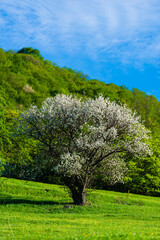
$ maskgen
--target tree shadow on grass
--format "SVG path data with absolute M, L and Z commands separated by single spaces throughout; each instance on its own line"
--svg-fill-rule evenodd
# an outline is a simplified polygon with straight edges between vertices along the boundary
M 40 200 L 25 199 L 21 198 L 13 198 L 7 195 L 3 195 L 5 196 L 0 196 L 0 205 L 15 204 L 25 204 L 40 205 L 65 205 L 63 206 L 69 205 L 67 204 L 73 205 L 73 203 L 63 202 L 54 201 Z

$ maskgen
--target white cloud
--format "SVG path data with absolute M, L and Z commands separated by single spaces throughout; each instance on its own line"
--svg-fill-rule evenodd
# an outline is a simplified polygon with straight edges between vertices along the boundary
M 2 26 L 3 36 L 1 41 L 8 37 L 14 44 L 18 41 L 20 45 L 26 46 L 27 42 L 46 48 L 46 51 L 58 51 L 61 49 L 71 54 L 75 54 L 82 51 L 91 58 L 97 59 L 101 58 L 104 62 L 107 58 L 116 59 L 122 63 L 153 62 L 157 61 L 160 57 L 160 23 L 159 19 L 160 13 L 160 5 L 159 0 L 134 0 L 130 1 L 126 0 L 78 0 L 44 0 L 46 1 L 39 0 L 35 1 L 27 0 L 23 1 L 19 0 L 1 0 L 1 5 L 0 10 L 3 10 L 4 15 L 0 15 L 0 23 Z

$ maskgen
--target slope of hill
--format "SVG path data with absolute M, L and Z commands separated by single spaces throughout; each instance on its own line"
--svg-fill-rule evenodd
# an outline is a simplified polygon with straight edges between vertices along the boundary
M 88 197 L 88 202 L 89 204 L 84 207 L 72 205 L 71 200 L 62 186 L 45 184 L 20 180 L 1 178 L 0 181 L 0 211 L 1 215 L 0 228 L 0 239 L 10 240 L 11 239 L 26 240 L 69 239 L 98 239 L 105 240 L 116 239 L 133 240 L 160 239 L 160 231 L 159 227 L 160 213 L 160 203 L 158 198 L 149 197 L 130 194 L 125 194 L 99 190 L 89 192 Z
M 48 97 L 54 96 L 58 93 L 73 94 L 83 98 L 89 97 L 94 98 L 101 94 L 113 101 L 119 102 L 126 105 L 137 112 L 141 116 L 145 126 L 151 130 L 152 139 L 150 140 L 153 151 L 153 156 L 149 158 L 135 159 L 129 158 L 129 169 L 130 169 L 128 181 L 126 185 L 119 185 L 115 186 L 115 190 L 120 190 L 127 191 L 128 189 L 135 193 L 151 194 L 160 196 L 160 141 L 159 137 L 160 133 L 160 104 L 154 96 L 150 96 L 137 89 L 129 90 L 124 86 L 119 86 L 112 84 L 106 84 L 95 79 L 89 80 L 85 74 L 78 72 L 66 67 L 62 68 L 53 63 L 43 59 L 38 50 L 29 48 L 25 48 L 16 53 L 12 51 L 6 53 L 0 48 L 0 134 L 0 169 L 3 168 L 1 162 L 5 162 L 5 169 L 4 176 L 9 176 L 18 178 L 31 179 L 33 164 L 33 159 L 36 154 L 36 142 L 15 136 L 15 126 L 12 121 L 18 116 L 19 112 L 27 108 L 32 104 L 41 105 L 42 101 Z M 99 175 L 95 181 L 95 187 L 104 188 L 110 188 L 103 181 Z M 47 177 L 44 171 L 43 176 L 38 174 L 33 180 L 48 182 L 51 176 Z M 26 163 L 28 164 L 26 171 Z

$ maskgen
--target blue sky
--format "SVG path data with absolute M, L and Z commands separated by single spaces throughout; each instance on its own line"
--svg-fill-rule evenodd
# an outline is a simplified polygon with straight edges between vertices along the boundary
M 129 89 L 136 88 L 149 94 L 153 94 L 160 100 L 160 0 L 55 0 L 38 0 L 34 1 L 30 0 L 0 0 L 0 47 L 6 50 L 12 49 L 18 50 L 24 47 L 32 47 L 38 49 L 43 57 L 61 66 L 66 66 L 83 72 L 91 78 L 95 78 L 108 83 L 112 82 L 118 85 L 126 85 Z

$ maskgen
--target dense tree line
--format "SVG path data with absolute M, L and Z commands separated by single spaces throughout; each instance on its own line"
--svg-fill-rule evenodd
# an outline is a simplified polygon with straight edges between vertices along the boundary
M 126 104 L 131 109 L 141 116 L 142 122 L 151 132 L 150 144 L 152 148 L 153 156 L 146 158 L 141 157 L 141 162 L 131 155 L 129 158 L 129 175 L 125 178 L 125 183 L 112 186 L 115 190 L 131 191 L 138 193 L 157 195 L 160 193 L 160 153 L 159 149 L 160 143 L 159 134 L 160 130 L 160 103 L 153 95 L 149 95 L 137 89 L 128 90 L 126 86 L 118 86 L 112 83 L 107 84 L 96 79 L 90 79 L 84 73 L 76 71 L 66 67 L 61 68 L 54 63 L 43 59 L 38 50 L 30 48 L 24 48 L 16 53 L 13 51 L 4 51 L 0 48 L 0 137 L 0 157 L 2 173 L 6 176 L 49 182 L 59 181 L 53 170 L 48 166 L 48 170 L 43 165 L 43 161 L 40 161 L 41 151 L 38 141 L 28 139 L 15 134 L 16 122 L 14 119 L 18 117 L 21 112 L 28 108 L 33 104 L 40 107 L 43 101 L 48 97 L 55 97 L 57 93 L 64 94 L 72 94 L 83 99 L 89 98 L 94 99 L 100 95 L 100 94 L 109 99 L 118 103 Z M 93 186 L 101 188 L 110 188 L 111 186 L 103 176 L 100 170 L 93 181 Z M 41 166 L 44 171 L 40 173 L 37 166 Z

